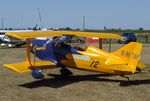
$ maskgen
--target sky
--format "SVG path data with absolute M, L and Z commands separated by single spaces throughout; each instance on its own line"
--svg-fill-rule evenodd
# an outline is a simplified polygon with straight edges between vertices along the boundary
M 34 27 L 37 23 L 39 27 L 55 28 L 68 27 L 74 28 L 78 28 L 82 29 L 83 23 L 83 16 L 85 16 L 85 28 L 92 29 L 103 29 L 104 27 L 108 28 L 112 28 L 133 29 L 137 29 L 141 27 L 145 29 L 150 29 L 150 0 L 0 0 L 0 29 L 2 26 L 2 19 L 4 19 L 4 27 L 21 28 L 23 28 Z M 40 12 L 42 20 L 42 24 L 41 26 L 38 9 L 39 7 L 40 11 Z

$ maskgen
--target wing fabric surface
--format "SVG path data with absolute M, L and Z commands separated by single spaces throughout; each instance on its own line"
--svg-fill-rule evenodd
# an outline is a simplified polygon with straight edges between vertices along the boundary
M 31 62 L 32 66 L 30 66 L 28 62 L 24 61 L 26 62 L 22 62 L 13 64 L 4 64 L 5 68 L 6 66 L 7 68 L 20 73 L 24 72 L 28 72 L 34 69 L 48 69 L 57 67 L 54 63 L 47 61 L 39 61 L 34 64 L 34 62 Z
M 116 34 L 108 33 L 100 33 L 86 32 L 82 32 L 68 31 L 35 31 L 33 32 L 9 32 L 5 34 L 8 36 L 10 36 L 15 37 L 19 39 L 27 39 L 40 37 L 55 36 L 67 36 L 67 35 L 79 37 L 86 37 L 93 38 L 91 37 L 106 38 L 113 38 L 120 39 L 124 37 L 121 36 Z

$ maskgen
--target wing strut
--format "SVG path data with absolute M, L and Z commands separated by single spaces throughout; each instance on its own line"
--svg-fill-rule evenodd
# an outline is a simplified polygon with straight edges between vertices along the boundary
M 111 50 L 112 42 L 110 38 L 109 43 L 109 52 L 111 52 Z
M 99 48 L 102 49 L 102 40 L 103 39 L 99 38 Z
M 30 52 L 30 39 L 26 39 L 26 50 L 27 62 L 29 65 L 29 66 L 33 66 L 31 65 Z

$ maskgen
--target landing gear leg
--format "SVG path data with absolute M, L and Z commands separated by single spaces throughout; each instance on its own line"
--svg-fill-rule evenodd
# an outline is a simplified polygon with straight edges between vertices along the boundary
M 60 73 L 64 76 L 69 76 L 74 74 L 70 71 L 70 70 L 65 68 L 61 68 L 60 71 Z

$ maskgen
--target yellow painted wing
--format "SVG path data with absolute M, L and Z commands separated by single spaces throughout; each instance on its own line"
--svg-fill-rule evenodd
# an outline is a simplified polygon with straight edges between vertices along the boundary
M 57 66 L 53 63 L 48 61 L 39 61 L 35 63 L 35 67 L 34 65 L 33 67 L 34 63 L 32 62 L 31 61 L 32 66 L 30 66 L 28 62 L 23 62 L 12 64 L 5 64 L 2 66 L 6 66 L 5 67 L 20 73 L 24 72 L 28 72 L 32 70 L 33 69 L 44 69 L 53 68 Z
M 32 32 L 7 32 L 6 35 L 9 36 L 15 37 L 19 39 L 27 39 L 40 37 L 55 36 L 59 36 L 68 35 L 80 37 L 88 37 L 93 38 L 91 37 L 106 38 L 113 38 L 120 39 L 124 37 L 121 36 L 116 34 L 108 33 L 99 33 L 87 32 L 83 32 L 69 31 L 36 31 Z

